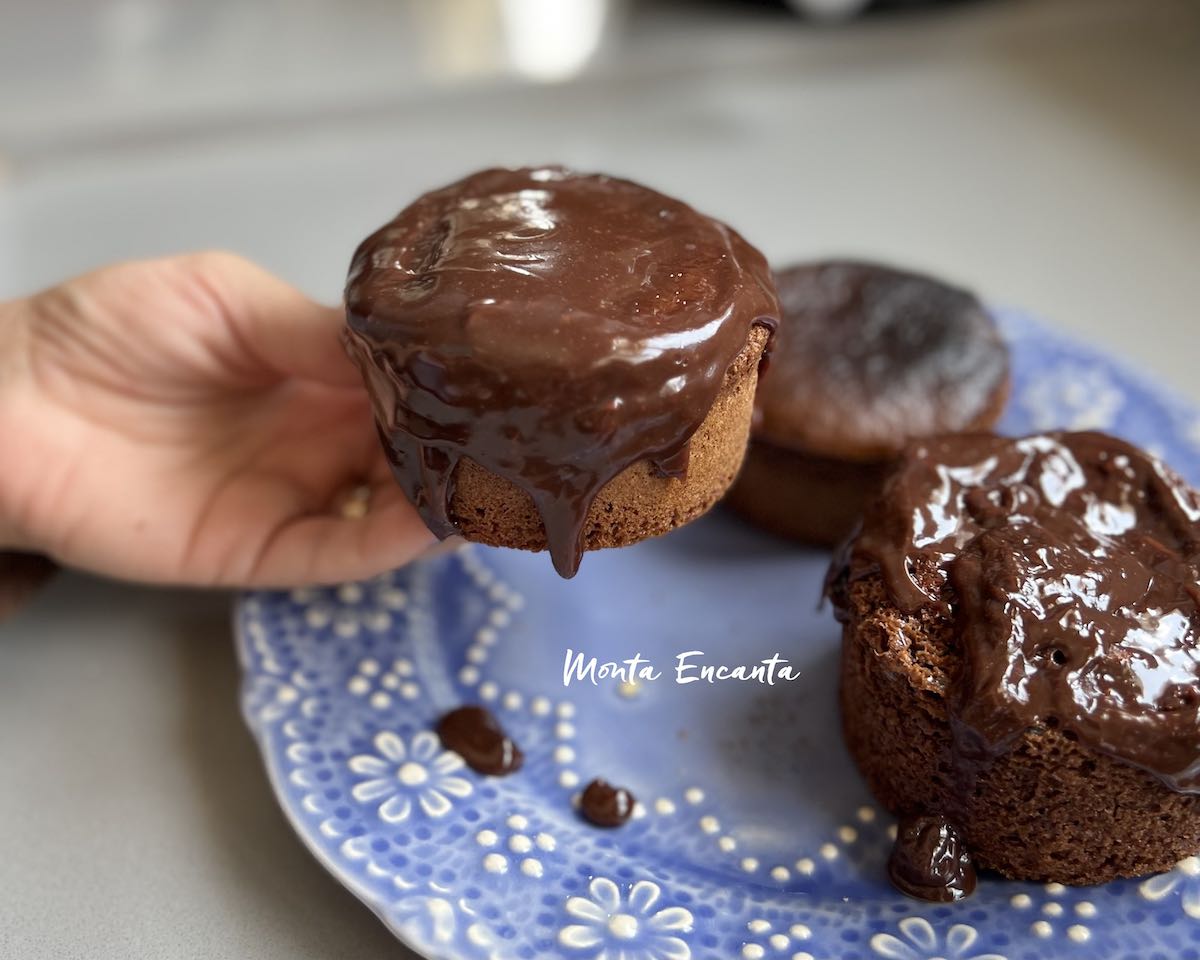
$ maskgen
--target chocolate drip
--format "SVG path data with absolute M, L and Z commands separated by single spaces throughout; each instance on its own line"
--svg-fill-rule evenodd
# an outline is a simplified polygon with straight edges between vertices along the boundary
M 897 606 L 910 613 L 932 605 L 952 614 L 961 646 L 961 672 L 946 695 L 954 736 L 955 764 L 965 792 L 992 758 L 1006 751 L 1027 730 L 1053 728 L 1085 745 L 1151 773 L 1176 792 L 1200 793 L 1200 499 L 1171 470 L 1127 443 L 1093 432 L 1010 440 L 976 435 L 951 437 L 912 447 L 867 518 L 841 575 L 831 580 L 835 604 L 846 581 L 879 569 Z
M 906 816 L 900 820 L 896 839 L 888 864 L 888 875 L 893 885 L 904 894 L 922 900 L 934 902 L 948 902 L 960 900 L 970 895 L 976 887 L 976 874 L 970 856 L 956 827 L 942 816 Z
M 436 731 L 444 747 L 459 754 L 471 768 L 484 775 L 503 776 L 519 770 L 523 763 L 523 754 L 517 745 L 507 736 L 497 720 L 487 709 L 477 706 L 464 706 L 449 712 L 439 720 Z
M 628 790 L 614 786 L 602 779 L 597 778 L 591 781 L 582 793 L 580 804 L 580 811 L 584 818 L 595 825 L 603 827 L 615 827 L 623 824 L 631 817 L 636 800 Z
M 676 200 L 621 179 L 576 174 L 559 168 L 485 171 L 422 197 L 358 247 L 346 287 L 348 349 L 364 373 L 394 475 L 431 529 L 441 537 L 457 532 L 451 510 L 455 469 L 464 456 L 528 493 L 541 517 L 554 566 L 566 578 L 578 569 L 588 508 L 603 485 L 637 461 L 648 460 L 665 476 L 685 476 L 689 439 L 708 414 L 732 362 L 745 346 L 752 324 L 774 325 L 778 309 L 767 264 L 737 233 Z

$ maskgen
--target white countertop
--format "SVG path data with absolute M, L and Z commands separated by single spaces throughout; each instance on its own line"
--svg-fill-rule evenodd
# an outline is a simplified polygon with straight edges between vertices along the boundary
M 19 0 L 6 6 L 0 36 L 0 296 L 16 295 L 106 260 L 207 246 L 231 247 L 254 257 L 318 295 L 334 299 L 355 242 L 419 191 L 485 164 L 554 161 L 632 175 L 729 219 L 777 262 L 834 252 L 882 257 L 971 284 L 992 301 L 1021 305 L 1108 347 L 1200 402 L 1195 343 L 1200 274 L 1200 7 L 1188 0 L 980 0 L 926 13 L 880 17 L 837 31 L 814 29 L 755 5 L 671 4 L 616 9 L 598 58 L 578 78 L 551 84 L 530 77 L 561 66 L 497 42 L 498 16 L 489 0 L 423 5 L 376 0 L 185 4 L 154 0 Z M 0 629 L 0 953 L 23 958 L 406 957 L 386 931 L 307 856 L 276 809 L 238 712 L 227 596 L 140 590 L 67 575 Z

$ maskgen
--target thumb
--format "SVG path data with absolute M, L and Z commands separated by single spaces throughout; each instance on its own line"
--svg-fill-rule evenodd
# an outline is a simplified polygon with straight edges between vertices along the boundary
M 265 369 L 281 377 L 295 377 L 335 386 L 361 386 L 361 377 L 346 353 L 341 340 L 345 311 L 317 303 L 295 288 L 247 259 L 228 252 L 204 252 L 176 258 L 176 263 L 210 294 L 238 345 Z

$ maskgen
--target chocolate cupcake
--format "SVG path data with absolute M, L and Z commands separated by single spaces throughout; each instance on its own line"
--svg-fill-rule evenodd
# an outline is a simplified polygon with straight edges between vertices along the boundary
M 484 171 L 420 198 L 358 247 L 346 287 L 348 345 L 367 382 L 380 434 L 398 480 L 433 532 L 501 546 L 550 551 L 558 573 L 572 577 L 584 550 L 626 545 L 670 530 L 704 513 L 724 494 L 740 467 L 747 441 L 758 369 L 779 309 L 764 257 L 731 229 L 679 202 L 630 181 L 551 168 Z
M 989 315 L 973 295 L 928 277 L 862 262 L 833 261 L 792 267 L 776 274 L 783 316 L 772 351 L 771 368 L 758 389 L 751 449 L 727 502 L 747 518 L 766 529 L 803 542 L 833 546 L 846 537 L 907 442 L 948 432 L 988 430 L 999 419 L 1007 398 L 1009 383 L 1008 353 Z
M 901 816 L 939 818 L 979 865 L 1016 879 L 1091 884 L 1163 870 L 1200 850 L 1200 498 L 1164 465 L 1121 440 L 1094 433 L 1065 433 L 1016 440 L 961 434 L 910 447 L 831 572 L 829 591 L 844 628 L 841 701 L 845 740 L 872 792 L 885 807 Z

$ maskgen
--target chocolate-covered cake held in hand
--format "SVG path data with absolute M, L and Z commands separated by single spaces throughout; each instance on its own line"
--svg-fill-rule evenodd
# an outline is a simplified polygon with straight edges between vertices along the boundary
M 347 283 L 348 346 L 369 387 L 377 423 L 397 479 L 435 533 L 530 550 L 550 549 L 557 571 L 571 577 L 585 549 L 625 545 L 684 524 L 712 507 L 732 482 L 744 455 L 759 364 L 779 312 L 770 273 L 762 256 L 735 232 L 680 202 L 625 180 L 548 168 L 484 171 L 422 197 L 359 246 Z
M 887 471 L 907 442 L 944 433 L 990 429 L 1002 413 L 1009 387 L 1008 353 L 990 316 L 972 294 L 927 277 L 860 261 L 834 261 L 790 267 L 776 274 L 783 316 L 773 347 L 770 373 L 759 386 L 752 443 L 744 467 L 727 502 L 758 526 L 803 542 L 834 546 L 848 535 L 868 501 L 877 493 Z
M 1018 879 L 1088 884 L 1164 870 L 1200 850 L 1200 498 L 1164 465 L 1124 442 L 1095 433 L 1064 433 L 1013 440 L 981 435 L 957 435 L 912 446 L 864 518 L 861 532 L 832 568 L 828 589 L 844 626 L 841 699 L 847 745 L 880 803 L 899 815 L 943 817 L 979 865 Z

